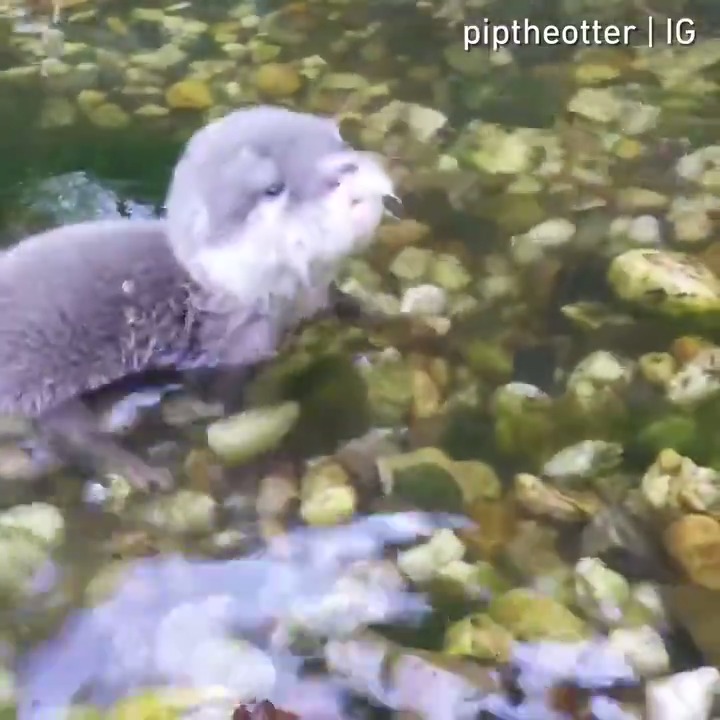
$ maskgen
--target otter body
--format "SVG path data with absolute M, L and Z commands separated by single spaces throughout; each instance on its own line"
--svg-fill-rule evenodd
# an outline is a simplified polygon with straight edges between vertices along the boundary
M 285 332 L 325 308 L 334 273 L 341 259 L 367 245 L 383 214 L 383 198 L 393 195 L 391 181 L 374 156 L 354 150 L 344 142 L 334 121 L 285 109 L 262 106 L 233 113 L 202 128 L 191 138 L 174 170 L 166 202 L 167 218 L 147 221 L 119 220 L 82 223 L 33 235 L 0 255 L 0 413 L 20 413 L 35 419 L 40 435 L 67 457 L 125 475 L 135 486 L 168 485 L 168 471 L 152 469 L 101 433 L 83 401 L 88 394 L 132 374 L 154 370 L 228 367 L 244 369 L 272 356 Z
M 177 260 L 169 244 L 166 222 L 113 220 L 80 224 L 32 236 L 0 258 L 0 413 L 20 413 L 34 417 L 81 394 L 98 389 L 131 374 L 168 368 L 182 371 L 200 367 L 252 364 L 272 354 L 282 328 L 273 326 L 272 318 L 254 315 L 221 292 L 214 296 L 198 285 Z

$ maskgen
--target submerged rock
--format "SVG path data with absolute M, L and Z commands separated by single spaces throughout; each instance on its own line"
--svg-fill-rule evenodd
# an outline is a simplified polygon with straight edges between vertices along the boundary
M 606 566 L 599 558 L 585 557 L 576 564 L 574 572 L 574 584 L 576 600 L 578 604 L 589 616 L 606 624 L 612 626 L 618 625 L 623 619 L 623 612 L 630 599 L 630 587 L 626 579 Z
M 252 409 L 212 423 L 207 429 L 207 439 L 209 447 L 228 465 L 239 464 L 275 448 L 295 425 L 300 415 L 300 406 L 294 402 L 288 402 L 272 407 L 263 407 Z
M 658 250 L 634 249 L 617 256 L 611 263 L 608 273 L 608 279 L 619 298 L 629 302 L 670 316 L 699 315 L 720 312 L 720 280 L 708 268 L 695 258 L 687 254 Z
M 487 615 L 482 613 L 478 613 L 467 617 L 451 625 L 446 632 L 444 644 L 444 650 L 447 654 L 474 658 L 485 661 L 491 661 L 495 663 L 504 663 L 510 661 L 514 640 L 513 635 L 505 628 Z
M 593 493 L 571 492 L 563 492 L 545 483 L 539 478 L 527 473 L 521 473 L 515 476 L 514 485 L 514 494 L 519 504 L 532 515 L 551 518 L 563 522 L 579 522 L 584 521 L 593 516 L 601 507 L 601 501 Z
M 542 468 L 542 474 L 552 481 L 567 486 L 582 483 L 617 469 L 621 462 L 623 449 L 621 444 L 599 440 L 585 440 L 561 450 L 548 460 Z
M 587 636 L 588 632 L 584 622 L 563 605 L 552 598 L 530 589 L 516 588 L 500 596 L 492 601 L 488 609 L 489 616 L 495 621 L 509 630 L 517 640 L 533 641 L 538 640 L 550 640 L 572 642 L 581 640 Z
M 301 480 L 301 500 L 300 513 L 302 517 L 308 524 L 317 526 L 338 524 L 351 518 L 355 512 L 357 503 L 356 491 L 346 470 L 338 463 L 331 461 L 321 460 L 312 465 Z
M 380 458 L 377 464 L 381 482 L 386 493 L 409 501 L 421 509 L 457 512 L 479 500 L 498 499 L 501 494 L 501 483 L 493 468 L 484 462 L 475 460 L 455 461 L 437 448 L 426 447 L 407 453 Z
M 296 93 L 300 88 L 302 84 L 302 79 L 299 73 L 292 65 L 284 63 L 268 63 L 259 67 L 254 74 L 254 84 L 258 91 L 263 94 L 271 97 L 282 98 L 290 96 Z
M 720 472 L 713 468 L 699 466 L 689 458 L 681 455 L 672 449 L 663 449 L 658 455 L 655 461 L 648 469 L 642 478 L 640 487 L 643 499 L 651 509 L 672 515 L 685 511 L 706 513 L 720 512 Z
M 166 92 L 166 101 L 169 107 L 175 109 L 192 109 L 201 110 L 211 107 L 213 103 L 213 97 L 208 85 L 200 80 L 192 79 L 185 79 L 177 82 L 170 86 Z

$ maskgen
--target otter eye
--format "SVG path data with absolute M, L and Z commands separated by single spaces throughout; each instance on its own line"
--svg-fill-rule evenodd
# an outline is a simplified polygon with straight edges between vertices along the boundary
M 280 182 L 271 185 L 265 189 L 264 194 L 267 197 L 276 197 L 280 195 L 284 192 L 285 188 L 284 184 Z

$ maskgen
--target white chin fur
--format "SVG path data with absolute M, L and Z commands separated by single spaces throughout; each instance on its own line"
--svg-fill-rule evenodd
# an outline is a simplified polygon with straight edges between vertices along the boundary
M 195 265 L 202 276 L 200 280 L 222 289 L 237 298 L 240 304 L 263 311 L 275 311 L 288 316 L 295 316 L 302 306 L 313 305 L 307 297 L 328 286 L 344 257 L 368 245 L 383 216 L 383 196 L 393 193 L 392 183 L 382 168 L 373 161 L 362 157 L 360 170 L 344 178 L 340 185 L 321 199 L 291 208 L 286 197 L 265 201 L 254 210 L 236 234 L 223 240 L 222 246 L 202 249 L 195 259 Z M 314 309 L 308 307 L 301 315 Z

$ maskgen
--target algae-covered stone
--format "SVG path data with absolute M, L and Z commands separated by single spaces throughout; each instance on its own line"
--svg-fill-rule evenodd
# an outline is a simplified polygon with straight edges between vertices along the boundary
M 184 62 L 187 56 L 179 47 L 173 44 L 167 44 L 151 52 L 138 53 L 132 57 L 132 61 L 138 65 L 155 70 L 165 71 Z
M 608 637 L 609 647 L 621 654 L 640 677 L 649 677 L 656 676 L 668 672 L 671 666 L 669 654 L 662 635 L 648 625 L 636 628 L 619 628 L 612 631 Z
M 430 271 L 431 264 L 433 260 L 433 254 L 431 250 L 425 248 L 411 247 L 406 247 L 397 254 L 390 266 L 389 270 L 392 275 L 402 281 L 419 283 L 426 279 Z
M 493 565 L 486 561 L 470 562 L 463 560 L 453 560 L 438 570 L 433 579 L 432 589 L 436 595 L 446 596 L 450 595 L 473 601 L 486 601 L 498 593 L 509 589 L 508 582 Z
M 584 639 L 588 633 L 585 623 L 561 603 L 534 590 L 523 588 L 516 588 L 494 599 L 489 605 L 488 614 L 493 620 L 509 630 L 515 639 L 528 641 L 551 640 L 562 642 L 572 642 Z
M 135 115 L 142 118 L 163 118 L 169 116 L 169 109 L 163 106 L 151 103 L 148 103 L 137 108 L 134 112 Z
M 600 415 L 610 405 L 619 401 L 618 391 L 626 387 L 633 377 L 635 370 L 635 364 L 631 361 L 614 353 L 607 351 L 595 351 L 581 360 L 572 371 L 567 381 L 567 387 L 568 393 L 573 399 L 588 415 Z
M 477 128 L 476 135 L 477 150 L 469 157 L 470 161 L 478 169 L 489 175 L 515 175 L 528 171 L 532 166 L 537 149 L 532 140 L 529 133 L 519 129 L 509 131 L 501 126 L 488 123 L 484 123 Z
M 675 373 L 677 368 L 675 360 L 670 353 L 659 352 L 645 353 L 639 358 L 638 365 L 641 373 L 645 380 L 654 385 L 663 386 L 667 384 L 672 378 Z
M 295 425 L 300 415 L 300 406 L 294 402 L 287 402 L 275 406 L 255 408 L 212 423 L 207 430 L 207 439 L 209 447 L 228 465 L 240 464 L 251 458 L 262 454 L 276 447 Z
M 664 448 L 668 448 L 680 453 L 686 452 L 687 448 L 691 447 L 698 435 L 698 428 L 695 420 L 691 416 L 676 414 L 671 414 L 660 418 L 644 426 L 640 432 L 637 439 L 638 444 L 641 448 L 646 449 L 656 455 Z
M 613 88 L 590 88 L 586 87 L 580 89 L 570 101 L 568 107 L 570 112 L 601 123 L 609 123 L 619 118 L 623 110 L 623 104 L 621 99 L 617 97 Z
M 564 522 L 580 522 L 585 521 L 596 513 L 601 505 L 599 499 L 593 493 L 573 492 L 563 492 L 545 483 L 539 478 L 527 473 L 520 473 L 515 476 L 514 483 L 514 494 L 519 504 L 529 513 L 536 516 L 547 517 Z
M 425 447 L 408 453 L 380 458 L 377 463 L 381 482 L 386 493 L 401 497 L 424 509 L 437 511 L 441 510 L 460 511 L 467 505 L 482 499 L 497 499 L 501 493 L 500 480 L 492 467 L 480 461 L 454 461 L 437 448 Z
M 586 556 L 577 562 L 574 572 L 574 582 L 576 601 L 588 616 L 612 626 L 619 624 L 623 618 L 623 612 L 630 599 L 630 585 L 623 576 L 607 567 L 600 559 Z
M 213 97 L 208 85 L 203 81 L 189 78 L 184 80 L 179 81 L 170 86 L 166 92 L 166 101 L 169 107 L 175 109 L 193 109 L 200 110 L 208 108 L 213 104 Z
M 576 232 L 575 224 L 564 218 L 551 218 L 537 225 L 522 235 L 513 237 L 511 246 L 514 259 L 520 263 L 527 264 L 535 262 L 541 259 L 547 250 L 563 246 L 572 240 Z
M 0 529 L 19 529 L 28 531 L 35 538 L 50 547 L 58 546 L 64 539 L 65 522 L 62 514 L 59 509 L 49 503 L 41 502 L 35 502 L 25 505 L 19 505 L 7 510 L 0 514 Z
M 602 474 L 612 471 L 618 467 L 622 458 L 622 446 L 618 443 L 609 442 L 600 440 L 585 440 L 571 446 L 564 448 L 547 461 L 542 468 L 542 474 L 554 482 L 565 484 L 573 484 L 592 479 Z
M 363 371 L 367 386 L 369 403 L 375 422 L 381 425 L 393 426 L 403 422 L 406 418 L 412 406 L 414 394 L 412 369 L 403 361 L 390 359 L 379 361 Z
M 618 297 L 628 302 L 672 316 L 700 315 L 720 312 L 720 279 L 697 259 L 686 254 L 660 250 L 634 249 L 617 256 L 611 263 L 608 273 L 608 279 Z
M 399 221 L 383 224 L 379 229 L 376 235 L 377 242 L 392 248 L 400 248 L 421 243 L 429 237 L 431 232 L 430 226 L 413 219 L 403 219 Z
M 357 503 L 357 496 L 347 471 L 338 463 L 330 461 L 319 461 L 312 465 L 303 477 L 301 485 L 301 502 L 300 513 L 302 517 L 308 524 L 316 526 L 338 524 L 351 518 L 355 512 Z
M 535 386 L 529 384 L 512 382 L 502 386 L 493 394 L 492 403 L 495 416 L 495 436 L 497 444 L 502 451 L 509 454 L 519 454 L 523 456 L 542 456 L 553 436 L 554 429 L 552 416 L 554 405 L 552 398 Z
M 485 661 L 492 661 L 496 663 L 504 663 L 510 661 L 514 637 L 509 631 L 486 614 L 478 613 L 467 617 L 451 625 L 446 632 L 444 644 L 444 651 L 449 654 L 470 657 Z
M 431 264 L 429 272 L 430 280 L 440 287 L 449 292 L 455 292 L 460 291 L 467 287 L 473 279 L 468 271 L 462 264 L 459 258 L 450 254 L 441 254 L 435 257 Z
M 86 111 L 95 107 L 105 102 L 107 98 L 107 94 L 102 91 L 94 89 L 84 89 L 79 92 L 77 96 L 77 103 L 81 110 Z
M 279 98 L 291 96 L 299 90 L 302 84 L 302 80 L 300 74 L 292 65 L 285 63 L 268 63 L 259 67 L 254 74 L 254 84 L 258 91 L 267 96 Z
M 421 583 L 427 582 L 452 562 L 462 560 L 465 553 L 465 547 L 461 540 L 450 530 L 439 530 L 425 543 L 399 553 L 397 559 L 397 566 L 404 574 L 414 582 Z
M 48 545 L 43 539 L 24 527 L 9 527 L 0 529 L 0 551 L 3 557 L 3 562 L 0 566 L 0 603 L 10 602 L 15 603 L 19 602 L 31 591 L 33 582 L 37 574 L 43 567 L 47 567 L 50 557 Z

